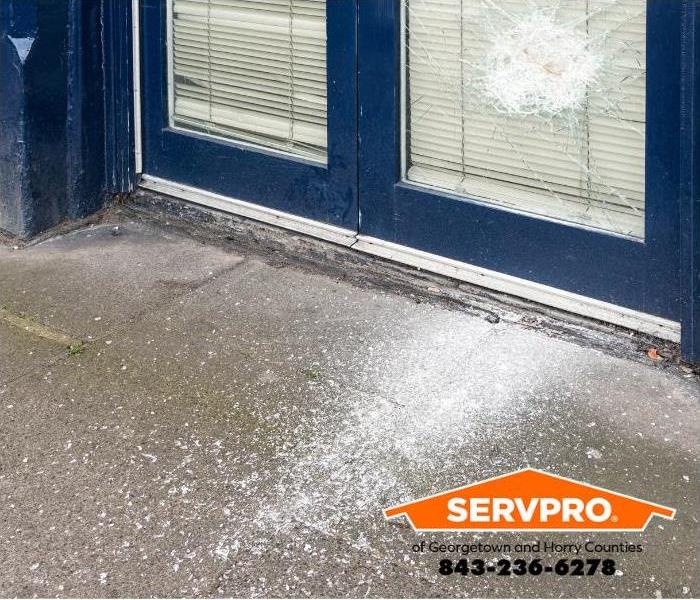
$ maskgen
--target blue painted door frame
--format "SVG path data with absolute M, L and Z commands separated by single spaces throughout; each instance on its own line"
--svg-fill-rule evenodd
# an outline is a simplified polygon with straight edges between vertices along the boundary
M 347 0 L 327 2 L 328 58 L 328 160 L 326 164 L 232 141 L 226 141 L 169 127 L 167 102 L 166 3 L 162 0 L 142 0 L 141 18 L 142 40 L 144 172 L 156 176 L 345 228 L 356 229 L 358 218 L 357 191 L 357 161 L 356 12 L 356 2 Z
M 683 358 L 700 363 L 700 178 L 698 126 L 700 122 L 700 0 L 649 0 L 650 26 L 649 45 L 649 145 L 646 158 L 649 165 L 647 235 L 645 243 L 514 213 L 447 194 L 436 194 L 400 181 L 398 0 L 335 0 L 331 5 L 357 8 L 357 62 L 335 72 L 351 86 L 359 85 L 359 115 L 346 111 L 342 137 L 358 155 L 343 153 L 347 191 L 352 187 L 353 169 L 357 169 L 361 232 L 586 295 L 681 321 Z M 352 228 L 355 220 L 342 210 L 312 207 L 293 190 L 272 183 L 260 194 L 250 194 L 250 201 Z M 146 79 L 160 72 L 159 89 L 144 88 L 142 103 L 162 103 L 164 82 L 162 68 L 164 35 L 147 26 L 142 28 L 142 58 Z M 155 174 L 182 181 L 181 174 L 193 171 L 192 161 L 174 158 L 173 165 L 161 161 Z M 306 192 L 323 200 L 330 194 L 327 187 L 309 188 L 303 179 L 299 183 Z M 144 22 L 153 17 L 159 0 L 144 0 Z M 354 26 L 344 39 L 348 49 L 355 49 Z M 144 135 L 150 127 L 164 129 L 163 118 L 144 124 Z M 246 167 L 243 172 L 269 178 L 269 171 Z M 240 197 L 231 182 L 216 191 Z M 228 178 L 234 182 L 239 172 L 227 166 Z M 207 181 L 193 179 L 191 184 L 208 189 Z M 210 155 L 201 145 L 190 147 Z M 356 125 L 357 137 L 353 139 L 351 124 Z
M 683 358 L 691 362 L 700 363 L 700 0 L 687 0 L 684 4 L 682 65 L 682 75 L 681 86 L 682 92 L 681 179 L 682 183 L 680 224 L 681 236 L 681 256 L 680 271 L 682 308 L 681 313 L 681 351 Z

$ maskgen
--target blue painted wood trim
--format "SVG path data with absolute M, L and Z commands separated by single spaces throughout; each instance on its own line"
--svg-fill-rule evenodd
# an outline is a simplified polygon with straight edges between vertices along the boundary
M 106 191 L 114 193 L 124 193 L 134 190 L 136 182 L 133 86 L 133 49 L 132 4 L 130 0 L 103 0 L 104 44 L 104 90 L 105 112 L 105 181 Z
M 682 104 L 681 168 L 683 184 L 681 196 L 681 293 L 682 300 L 681 313 L 681 347 L 683 358 L 689 362 L 700 363 L 700 0 L 685 0 L 684 14 Z
M 104 79 L 103 14 L 101 3 L 88 0 L 69 0 L 68 7 L 66 73 L 66 159 L 67 199 L 65 216 L 72 219 L 82 218 L 100 209 L 105 203 L 105 128 Z

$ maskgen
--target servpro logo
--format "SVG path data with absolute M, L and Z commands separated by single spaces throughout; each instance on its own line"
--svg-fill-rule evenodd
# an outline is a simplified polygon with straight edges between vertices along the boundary
M 528 468 L 386 509 L 384 513 L 387 519 L 405 515 L 415 531 L 643 531 L 654 515 L 673 520 L 675 510 L 670 508 L 538 470 Z

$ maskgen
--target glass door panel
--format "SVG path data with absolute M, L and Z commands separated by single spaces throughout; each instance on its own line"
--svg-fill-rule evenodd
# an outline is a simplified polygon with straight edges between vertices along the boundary
M 403 10 L 404 75 L 405 179 L 505 207 L 639 238 L 644 238 L 645 210 L 646 31 L 646 0 L 507 0 L 496 2 L 481 0 L 405 0 Z
M 326 0 L 269 0 L 265 2 L 245 0 L 169 0 L 169 58 L 169 102 L 171 126 L 230 139 L 245 141 L 315 159 L 325 161 L 327 152 L 327 135 Z
M 661 0 L 376 0 L 359 4 L 360 176 L 361 233 L 369 246 L 389 242 L 507 275 L 675 321 L 679 316 L 680 88 L 683 3 Z

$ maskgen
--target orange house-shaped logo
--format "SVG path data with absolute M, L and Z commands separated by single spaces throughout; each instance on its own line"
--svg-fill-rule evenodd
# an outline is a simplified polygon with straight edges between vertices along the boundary
M 643 531 L 654 515 L 673 520 L 676 510 L 612 491 L 534 469 L 528 468 L 386 509 L 384 513 L 387 519 L 405 516 L 416 531 Z

